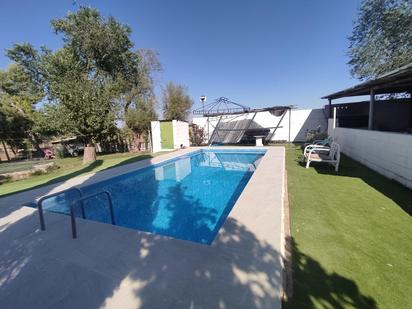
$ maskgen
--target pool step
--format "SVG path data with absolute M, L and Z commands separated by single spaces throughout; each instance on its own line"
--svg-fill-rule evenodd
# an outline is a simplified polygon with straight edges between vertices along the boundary
M 72 236 L 74 239 L 77 238 L 77 232 L 75 211 L 76 207 L 80 205 L 82 218 L 86 219 L 84 207 L 84 201 L 85 201 L 100 195 L 106 195 L 109 207 L 110 212 L 111 224 L 115 225 L 114 213 L 113 206 L 112 198 L 110 192 L 105 190 L 94 193 L 84 196 L 82 191 L 78 187 L 73 187 L 66 190 L 61 191 L 41 197 L 35 204 L 34 202 L 26 203 L 21 206 L 27 206 L 37 208 L 39 214 L 40 226 L 41 230 L 45 232 L 46 228 L 44 217 L 43 202 L 49 199 L 60 195 L 65 194 L 71 191 L 75 191 L 78 193 L 79 197 L 70 203 L 70 212 L 72 232 Z

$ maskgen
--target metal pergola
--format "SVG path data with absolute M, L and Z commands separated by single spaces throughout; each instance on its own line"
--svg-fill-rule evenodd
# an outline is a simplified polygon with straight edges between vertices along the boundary
M 269 141 L 274 135 L 285 115 L 287 110 L 291 110 L 291 106 L 280 106 L 258 109 L 252 109 L 248 107 L 232 101 L 224 97 L 220 97 L 214 101 L 193 111 L 193 115 L 202 115 L 203 117 L 207 117 L 207 127 L 209 139 L 207 144 L 237 144 L 247 135 L 265 136 L 265 142 Z M 254 120 L 258 112 L 265 112 L 266 110 L 274 115 L 281 117 L 277 124 L 274 126 L 264 128 L 256 124 Z M 210 127 L 214 130 L 210 136 Z M 217 121 L 216 125 L 212 124 Z
M 193 115 L 203 115 L 204 117 L 208 117 L 221 115 L 241 113 L 244 113 L 249 111 L 251 108 L 232 101 L 225 97 L 220 97 L 213 101 L 197 109 L 193 110 Z

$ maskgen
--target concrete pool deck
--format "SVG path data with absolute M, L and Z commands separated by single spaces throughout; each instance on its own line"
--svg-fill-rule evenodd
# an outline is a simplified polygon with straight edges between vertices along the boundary
M 283 147 L 268 147 L 265 155 L 230 213 L 211 246 L 203 245 L 82 219 L 78 220 L 79 239 L 71 239 L 70 218 L 61 214 L 45 213 L 47 231 L 40 231 L 37 211 L 33 208 L 18 206 L 46 194 L 62 190 L 75 185 L 79 187 L 172 158 L 197 149 L 190 148 L 93 174 L 71 179 L 63 184 L 57 184 L 0 198 L 0 296 L 2 308 L 247 308 L 280 308 L 282 288 L 282 260 L 281 255 L 283 251 L 282 212 L 284 188 L 285 152 Z

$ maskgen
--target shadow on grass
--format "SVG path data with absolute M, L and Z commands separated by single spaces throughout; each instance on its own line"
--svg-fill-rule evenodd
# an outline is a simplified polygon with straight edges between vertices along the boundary
M 310 168 L 314 168 L 316 172 L 320 174 L 358 178 L 360 179 L 370 186 L 392 200 L 403 210 L 412 217 L 412 190 L 395 181 L 385 177 L 356 161 L 341 153 L 341 159 L 339 168 L 339 172 L 335 172 L 333 167 L 331 165 L 314 162 L 310 164 Z M 302 156 L 295 160 L 298 165 L 305 167 L 305 165 L 301 160 Z
M 288 299 L 284 304 L 284 308 L 288 309 L 297 308 L 318 308 L 316 307 L 341 309 L 349 307 L 358 308 L 368 308 L 372 309 L 377 307 L 375 300 L 369 296 L 363 295 L 354 281 L 344 277 L 334 272 L 330 273 L 325 270 L 320 263 L 308 255 L 301 252 L 292 237 L 290 240 L 293 259 L 293 296 Z
M 80 169 L 70 173 L 60 176 L 51 179 L 44 183 L 27 188 L 16 191 L 11 192 L 0 196 L 0 198 L 5 197 L 22 192 L 39 188 L 45 186 L 62 182 L 66 181 L 72 178 L 86 174 L 94 171 L 103 164 L 104 160 L 98 158 L 97 160 L 87 165 Z M 153 158 L 153 156 L 149 154 L 139 155 L 124 160 L 116 164 L 100 170 L 98 172 L 102 171 L 124 165 L 128 164 L 147 159 Z

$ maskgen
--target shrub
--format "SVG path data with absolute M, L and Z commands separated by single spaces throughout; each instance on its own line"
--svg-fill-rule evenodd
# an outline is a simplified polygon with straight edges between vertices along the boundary
M 0 175 L 0 185 L 8 182 L 11 181 L 11 177 L 8 175 Z
M 200 146 L 205 144 L 205 138 L 204 129 L 195 124 L 192 124 L 189 129 L 189 132 L 190 142 L 192 146 Z

